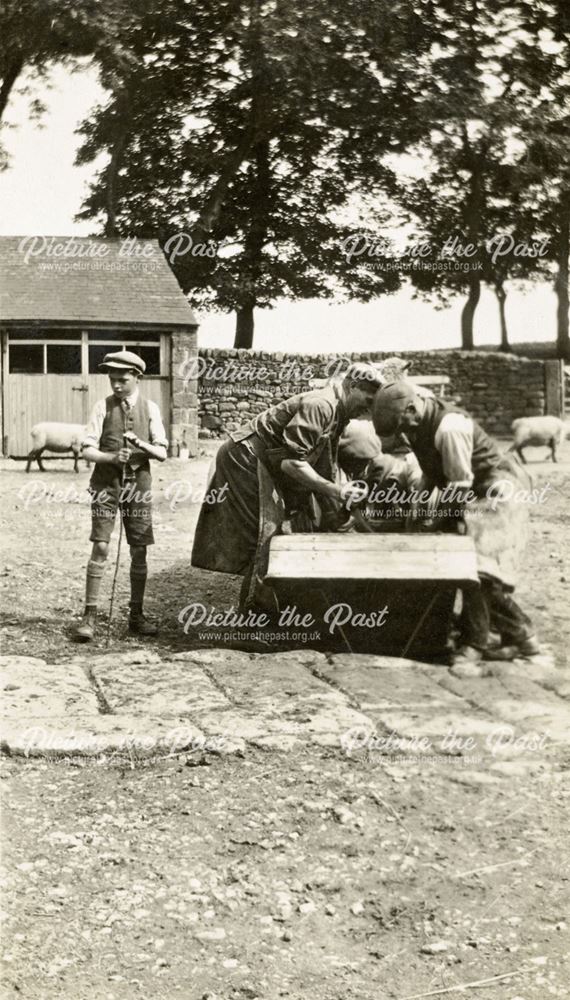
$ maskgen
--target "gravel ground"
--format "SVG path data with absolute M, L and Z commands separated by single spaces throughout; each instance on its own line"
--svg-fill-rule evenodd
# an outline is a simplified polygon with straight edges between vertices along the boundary
M 566 965 L 568 904 L 567 823 L 563 766 L 501 777 L 463 773 L 461 765 L 395 764 L 376 754 L 314 749 L 282 753 L 251 750 L 234 757 L 197 753 L 157 760 L 5 760 L 3 768 L 4 887 L 4 995 L 8 997 L 124 1000 L 184 997 L 188 1000 L 378 1000 L 453 994 L 460 984 L 475 984 L 460 995 L 483 995 L 494 1000 L 537 1000 L 569 996 L 570 970 Z M 18 464 L 3 473 L 3 651 L 63 663 L 78 651 L 69 641 L 69 627 L 81 612 L 89 523 L 83 504 L 27 503 L 22 490 L 85 488 L 89 473 L 72 474 L 67 464 L 53 462 L 49 472 L 27 476 Z M 157 472 L 156 545 L 152 553 L 148 608 L 162 620 L 158 650 L 188 648 L 190 640 L 176 619 L 181 608 L 195 598 L 224 608 L 236 600 L 239 580 L 190 569 L 189 554 L 198 505 L 188 498 L 173 511 L 164 489 L 179 479 L 198 490 L 205 482 L 209 460 L 207 454 L 194 463 L 169 462 Z M 564 668 L 570 643 L 568 587 L 570 448 L 566 443 L 561 466 L 536 462 L 537 485 L 551 484 L 547 502 L 532 510 L 533 534 L 518 595 Z M 110 648 L 130 648 L 124 620 L 128 591 L 128 559 L 124 558 Z
M 99 763 L 8 763 L 5 769 L 5 861 L 11 870 L 4 889 L 5 908 L 14 911 L 4 933 L 4 996 L 75 1000 L 185 997 L 189 1000 L 272 1000 L 281 996 L 294 1000 L 387 1000 L 515 973 L 490 985 L 485 995 L 497 1000 L 537 1000 L 568 996 L 567 928 L 569 884 L 564 865 L 567 820 L 561 776 L 475 782 L 458 768 L 428 770 L 332 753 L 267 754 L 251 752 L 244 758 L 183 757 L 132 768 Z

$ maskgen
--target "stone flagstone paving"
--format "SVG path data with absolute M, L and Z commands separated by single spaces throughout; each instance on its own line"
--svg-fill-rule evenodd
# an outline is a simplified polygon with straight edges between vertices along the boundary
M 0 657 L 3 674 L 3 745 L 6 752 L 32 754 L 97 754 L 121 751 L 132 753 L 181 752 L 187 748 L 241 753 L 250 745 L 282 751 L 306 744 L 336 747 L 348 752 L 375 752 L 383 756 L 443 754 L 472 756 L 500 775 L 559 763 L 568 757 L 570 740 L 570 686 L 567 673 L 552 667 L 547 659 L 488 664 L 484 677 L 456 677 L 445 667 L 381 656 L 339 654 L 330 656 L 309 649 L 270 654 L 255 654 L 226 649 L 192 650 L 165 658 L 146 650 L 80 656 L 63 664 L 48 664 L 37 657 Z

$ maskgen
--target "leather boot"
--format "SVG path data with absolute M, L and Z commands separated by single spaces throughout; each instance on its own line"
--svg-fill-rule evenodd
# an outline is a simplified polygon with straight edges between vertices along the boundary
M 72 636 L 75 641 L 80 642 L 88 642 L 93 640 L 95 632 L 97 609 L 88 607 L 85 610 L 82 620 L 73 630 Z
M 134 610 L 131 608 L 129 619 L 129 631 L 136 634 L 144 636 L 154 636 L 158 634 L 158 629 L 156 625 L 151 622 L 146 618 L 141 610 Z
M 521 658 L 531 658 L 535 656 L 540 655 L 543 651 L 535 635 L 530 635 L 516 642 L 513 641 L 489 652 L 486 656 L 487 659 L 499 661 L 510 661 Z

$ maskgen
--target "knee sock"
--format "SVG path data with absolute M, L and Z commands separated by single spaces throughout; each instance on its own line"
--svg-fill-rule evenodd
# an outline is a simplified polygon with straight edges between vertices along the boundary
M 130 574 L 130 583 L 131 591 L 130 610 L 131 614 L 138 614 L 142 613 L 143 602 L 147 578 L 147 564 L 141 565 L 131 563 Z
M 97 562 L 89 560 L 87 565 L 85 606 L 87 610 L 95 611 L 97 607 L 99 591 L 105 567 L 105 563 Z

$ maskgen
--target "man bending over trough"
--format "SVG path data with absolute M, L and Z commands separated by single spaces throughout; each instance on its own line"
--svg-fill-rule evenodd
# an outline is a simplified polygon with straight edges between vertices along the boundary
M 476 549 L 480 587 L 464 591 L 461 621 L 461 645 L 456 654 L 454 663 L 464 665 L 475 664 L 485 656 L 489 659 L 511 659 L 517 656 L 532 656 L 541 652 L 530 619 L 512 598 L 518 567 L 527 538 L 528 504 L 513 499 L 518 491 L 530 489 L 530 480 L 519 460 L 511 454 L 502 455 L 496 442 L 466 413 L 435 398 L 421 398 L 410 383 L 398 381 L 379 389 L 373 407 L 373 420 L 377 435 L 404 433 L 422 469 L 427 489 L 446 489 L 446 503 L 452 520 L 464 522 L 466 532 L 473 540 Z M 491 628 L 500 634 L 501 648 L 491 650 L 489 643 Z M 446 523 L 444 518 L 435 518 L 436 527 Z
M 240 603 L 241 607 L 266 601 L 261 582 L 266 571 L 270 538 L 281 530 L 285 521 L 290 521 L 293 531 L 316 531 L 333 522 L 344 498 L 352 494 L 350 482 L 341 489 L 337 479 L 337 451 L 341 433 L 352 418 L 369 417 L 375 393 L 382 380 L 378 372 L 372 365 L 354 364 L 340 382 L 294 396 L 262 412 L 221 446 L 217 453 L 214 472 L 209 487 L 213 495 L 227 483 L 224 503 L 202 505 L 197 526 L 192 555 L 192 566 L 222 572 L 243 575 Z M 356 495 L 362 494 L 360 485 L 354 488 Z

